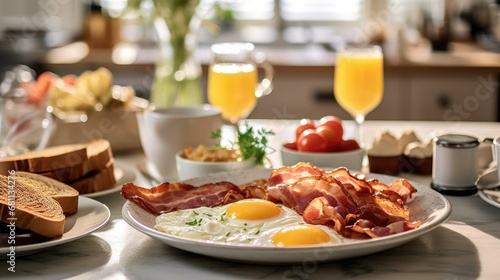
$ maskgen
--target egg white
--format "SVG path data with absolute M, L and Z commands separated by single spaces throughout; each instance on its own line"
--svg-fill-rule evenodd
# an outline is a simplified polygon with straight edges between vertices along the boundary
M 180 210 L 160 215 L 156 219 L 155 229 L 171 235 L 186 238 L 216 242 L 222 242 L 237 245 L 250 245 L 276 247 L 271 241 L 274 234 L 287 227 L 297 225 L 305 225 L 303 218 L 293 210 L 284 206 L 280 205 L 282 211 L 280 215 L 270 218 L 262 220 L 239 220 L 230 218 L 225 214 L 227 207 L 228 209 L 233 203 L 217 207 L 203 207 L 192 209 Z M 331 228 L 320 225 L 309 225 L 320 228 L 330 236 L 331 241 L 323 244 L 332 244 L 342 242 L 343 238 Z

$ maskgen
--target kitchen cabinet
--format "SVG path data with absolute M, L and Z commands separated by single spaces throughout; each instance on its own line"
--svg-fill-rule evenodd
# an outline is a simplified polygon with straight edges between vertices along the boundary
M 476 71 L 469 73 L 455 73 L 458 71 L 443 71 L 439 73 L 423 73 L 412 75 L 407 80 L 406 87 L 408 90 L 408 110 L 404 119 L 419 120 L 454 121 L 495 121 L 497 116 L 498 104 L 498 78 L 493 71 Z
M 250 116 L 252 118 L 287 119 L 306 118 L 317 119 L 327 115 L 335 115 L 343 119 L 351 119 L 351 116 L 345 111 L 336 102 L 333 95 L 333 77 L 334 69 L 332 65 L 331 67 L 275 67 L 274 91 L 271 94 L 260 99 L 255 109 Z M 386 75 L 384 83 L 384 98 L 381 104 L 372 112 L 368 114 L 367 119 L 388 120 L 398 120 L 401 114 L 401 97 L 399 93 L 400 83 L 397 75 Z
M 421 120 L 444 121 L 496 121 L 498 113 L 498 69 L 459 69 L 450 67 L 442 68 L 413 68 L 409 67 L 397 68 L 391 67 L 385 70 L 384 89 L 384 97 L 380 105 L 366 117 L 371 120 Z M 255 118 L 273 118 L 277 119 L 306 118 L 316 119 L 326 115 L 335 115 L 345 119 L 352 119 L 335 101 L 333 97 L 333 67 L 276 67 L 274 91 L 268 96 L 262 98 L 250 117 Z

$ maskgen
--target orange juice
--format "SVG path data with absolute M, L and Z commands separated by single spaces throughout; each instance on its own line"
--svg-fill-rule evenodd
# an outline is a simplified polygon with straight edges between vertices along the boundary
M 337 102 L 349 113 L 353 116 L 362 115 L 364 116 L 378 106 L 382 99 L 383 95 L 383 57 L 381 53 L 370 53 L 366 54 L 358 53 L 339 53 L 336 64 L 334 80 L 334 92 Z
M 208 99 L 211 104 L 221 110 L 223 118 L 233 123 L 236 123 L 243 118 L 247 117 L 254 108 L 258 99 L 255 94 L 257 82 L 257 72 L 255 66 L 250 63 L 219 63 L 210 66 L 208 77 Z

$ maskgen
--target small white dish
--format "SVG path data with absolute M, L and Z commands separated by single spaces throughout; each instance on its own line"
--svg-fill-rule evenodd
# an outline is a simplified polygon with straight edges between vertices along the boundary
M 483 175 L 478 179 L 476 183 L 478 190 L 478 194 L 484 201 L 493 206 L 500 208 L 500 182 L 498 176 L 497 170 L 495 169 Z
M 247 169 L 255 167 L 255 160 L 252 158 L 247 160 L 239 161 L 217 162 L 206 162 L 190 160 L 180 156 L 180 152 L 176 154 L 176 165 L 178 177 L 182 181 L 194 178 L 206 176 L 212 173 L 220 172 L 225 171 L 231 171 L 238 170 Z
M 98 197 L 106 195 L 120 191 L 123 184 L 125 183 L 134 181 L 135 177 L 135 172 L 125 167 L 118 164 L 117 165 L 114 170 L 114 173 L 116 181 L 115 185 L 111 188 L 106 190 L 101 191 L 92 193 L 82 194 L 81 196 L 92 198 Z
M 355 150 L 340 152 L 329 152 L 321 153 L 303 152 L 287 148 L 282 145 L 280 149 L 282 161 L 283 165 L 288 166 L 292 166 L 300 162 L 308 162 L 316 166 L 341 167 L 345 167 L 350 170 L 361 170 L 362 168 L 363 158 L 365 154 L 365 148 L 360 148 Z
M 95 200 L 86 197 L 80 196 L 79 201 L 78 211 L 74 214 L 66 218 L 64 233 L 60 238 L 50 239 L 29 232 L 24 234 L 16 234 L 16 240 L 15 250 L 16 256 L 21 256 L 35 253 L 42 250 L 58 245 L 66 243 L 83 237 L 97 230 L 106 225 L 110 218 L 111 214 L 109 208 L 105 205 Z M 11 245 L 7 244 L 9 233 L 5 232 L 0 232 L 0 259 L 6 258 L 10 250 Z
M 362 256 L 386 250 L 403 244 L 415 239 L 438 227 L 447 220 L 451 212 L 451 206 L 447 199 L 427 186 L 412 182 L 413 185 L 418 191 L 408 204 L 412 220 L 419 220 L 423 223 L 419 228 L 394 235 L 366 240 L 356 240 L 330 246 L 314 246 L 285 248 L 281 247 L 268 247 L 244 245 L 237 245 L 220 242 L 183 238 L 164 233 L 155 229 L 155 216 L 129 201 L 125 203 L 122 209 L 122 216 L 127 223 L 137 230 L 175 248 L 215 258 L 246 263 L 271 264 L 299 264 L 309 259 L 324 262 Z M 266 169 L 249 169 L 243 170 L 217 173 L 187 181 L 187 183 L 197 186 L 205 183 L 221 181 L 229 181 L 238 185 L 259 179 L 268 178 L 272 170 Z M 376 174 L 367 174 L 368 178 L 376 178 L 385 183 L 389 183 L 399 178 Z M 318 252 L 321 252 L 321 259 L 318 260 Z

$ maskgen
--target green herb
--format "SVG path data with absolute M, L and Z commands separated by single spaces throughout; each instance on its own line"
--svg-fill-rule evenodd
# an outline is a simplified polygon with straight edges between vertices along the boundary
M 267 136 L 274 135 L 274 133 L 272 130 L 263 128 L 256 130 L 252 127 L 246 122 L 237 128 L 237 143 L 231 143 L 234 149 L 239 149 L 241 153 L 243 161 L 254 157 L 256 165 L 264 165 L 264 160 L 267 154 L 266 150 L 270 148 L 266 145 L 268 144 Z M 211 137 L 214 139 L 219 139 L 219 143 L 218 146 L 220 147 L 223 140 L 221 131 L 220 129 L 211 133 Z
M 187 225 L 196 226 L 194 225 L 199 226 L 201 226 L 202 219 L 201 218 L 198 220 L 196 219 L 192 221 L 188 222 L 186 222 Z
M 256 235 L 258 235 L 260 233 L 260 229 L 256 231 L 255 234 Z
M 229 237 L 230 233 L 229 231 L 226 235 L 226 237 Z
M 220 220 L 223 221 L 224 221 L 224 217 L 226 216 L 226 213 L 222 213 L 224 214 L 221 214 Z
M 193 210 L 193 212 L 195 215 L 199 215 L 199 213 L 197 213 L 197 212 Z
M 208 213 L 204 213 L 206 216 L 211 217 L 212 217 L 212 214 Z

